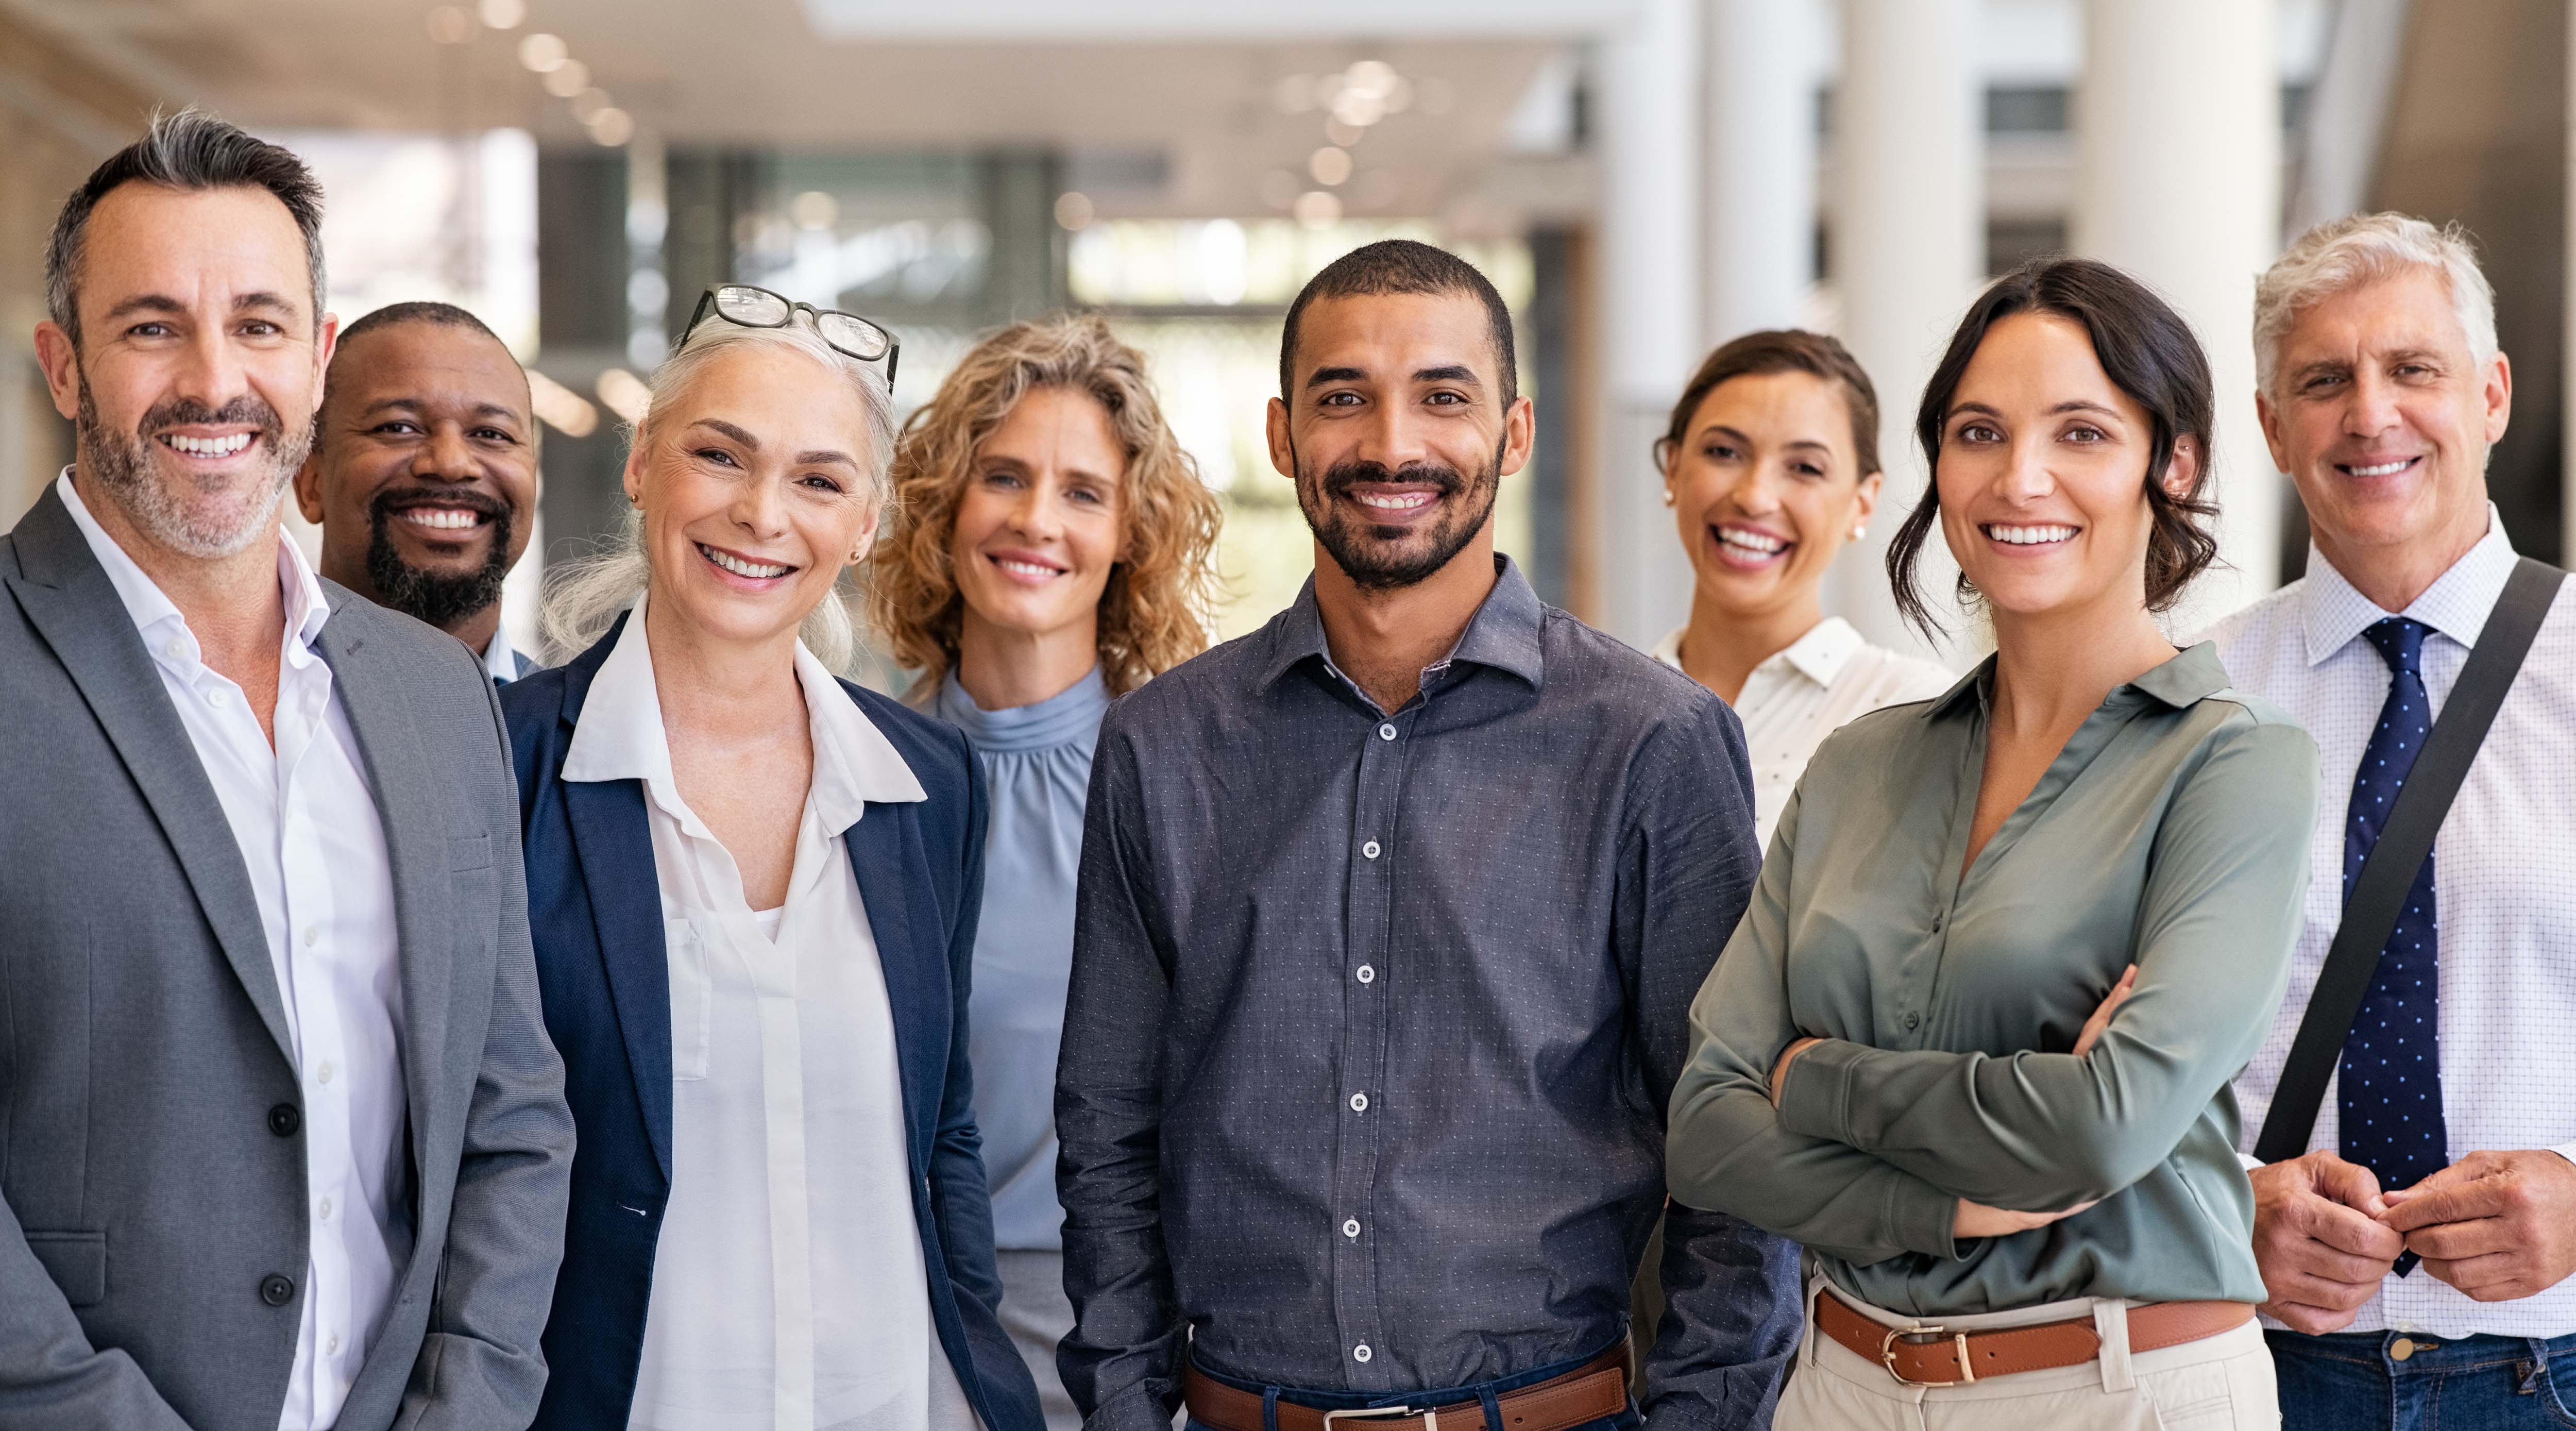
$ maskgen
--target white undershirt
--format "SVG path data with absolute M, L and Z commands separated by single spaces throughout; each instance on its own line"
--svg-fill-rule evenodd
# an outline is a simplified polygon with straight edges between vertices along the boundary
M 661 1232 L 630 1427 L 655 1431 L 916 1431 L 977 1425 L 932 1325 L 912 1193 L 893 1017 L 879 955 L 843 836 L 867 805 L 927 798 L 901 757 L 801 644 L 795 661 L 810 713 L 815 769 L 800 820 L 787 902 L 772 912 L 749 909 L 734 858 L 684 802 L 674 779 L 640 601 L 592 685 L 563 770 L 565 781 L 642 779 L 661 899 L 672 999 L 673 1185 Z
M 2441 1083 L 2451 1159 L 2476 1151 L 2554 1148 L 2576 1160 L 2576 898 L 2576 596 L 2563 586 L 2441 827 L 2434 847 Z M 2386 615 L 2312 548 L 2305 577 L 2223 622 L 2210 633 L 2236 686 L 2284 707 L 2318 742 L 2323 790 L 2302 931 L 2294 949 L 2288 991 L 2269 1039 L 2235 1083 L 2248 1151 L 2257 1137 L 2342 914 L 2343 827 L 2359 763 L 2393 678 L 2385 661 L 2359 632 Z M 2576 1278 L 2524 1300 L 2480 1304 L 2420 1269 L 2385 1281 L 2380 1296 L 2361 1308 L 2350 1329 L 2554 1338 L 2576 1333 Z M 2488 535 L 2402 613 L 2434 628 L 2423 644 L 2422 672 L 2437 719 L 2517 559 L 2491 506 Z M 2329 1082 L 2308 1147 L 2335 1150 L 2340 1141 L 2337 1092 Z
M 1941 696 L 1958 678 L 1937 664 L 1871 646 L 1848 622 L 1836 617 L 1824 619 L 1787 647 L 1762 661 L 1751 671 L 1733 707 L 1743 727 L 1755 786 L 1757 840 L 1767 849 L 1777 821 L 1805 767 L 1825 737 L 1841 725 L 1878 707 Z M 1656 661 L 1681 670 L 1680 644 L 1686 628 L 1676 628 L 1650 652 Z
M 240 848 L 259 912 L 299 1077 L 307 1187 L 308 1265 L 295 1269 L 300 1305 L 295 1356 L 279 1421 L 280 1431 L 316 1431 L 333 1426 L 385 1316 L 396 1278 L 392 1251 L 411 1211 L 394 1205 L 406 1126 L 398 940 L 389 857 L 379 811 L 330 668 L 313 644 L 330 616 L 325 593 L 298 548 L 281 534 L 276 568 L 285 608 L 273 748 L 238 685 L 202 663 L 199 644 L 176 606 L 88 512 L 66 468 L 56 490 L 133 619 Z M 199 1170 L 171 1167 L 165 1174 L 183 1180 Z

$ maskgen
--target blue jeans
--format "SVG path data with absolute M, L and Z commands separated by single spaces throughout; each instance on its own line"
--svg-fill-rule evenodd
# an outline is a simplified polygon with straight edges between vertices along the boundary
M 2576 1426 L 2576 1335 L 2549 1340 L 2490 1336 L 2446 1340 L 2388 1332 L 2342 1333 L 2316 1337 L 2269 1330 L 2265 1334 L 2274 1358 L 2285 1431 L 2568 1431 Z M 2390 1354 L 2401 1339 L 2413 1344 L 2404 1360 Z
M 1576 1370 L 1597 1357 L 1597 1353 L 1472 1386 L 1391 1394 L 1303 1390 L 1270 1386 L 1226 1375 L 1201 1364 L 1198 1369 L 1210 1379 L 1256 1395 L 1275 1396 L 1276 1400 L 1323 1410 L 1355 1409 L 1379 1406 L 1442 1407 L 1504 1395 Z M 1619 1415 L 1582 1424 L 1568 1431 L 1638 1431 L 1644 1424 L 1633 1398 Z M 1503 1424 L 1489 1402 L 1485 1410 L 1488 1427 Z M 1187 1431 L 1214 1431 L 1193 1417 L 1186 1420 Z M 1368 1421 L 1351 1422 L 1354 1431 L 1365 1431 Z M 1276 1431 L 1275 1422 L 1261 1431 Z

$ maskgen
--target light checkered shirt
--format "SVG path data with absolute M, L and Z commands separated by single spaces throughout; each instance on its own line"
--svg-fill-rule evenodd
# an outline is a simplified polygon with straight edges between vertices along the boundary
M 2476 1151 L 2551 1148 L 2576 1161 L 2576 598 L 2563 586 L 2441 828 L 2436 847 L 2441 1077 L 2452 1160 Z M 2402 613 L 2383 612 L 2311 548 L 2307 575 L 2207 632 L 2238 688 L 2266 697 L 2307 727 L 2319 746 L 2326 799 L 2319 813 L 2303 932 L 2296 947 L 2288 992 L 2270 1038 L 2235 1084 L 2244 1115 L 2244 1147 L 2251 1151 L 2341 917 L 2344 818 L 2358 765 L 2392 680 L 2386 663 L 2359 633 L 2394 613 L 2428 624 L 2422 669 L 2437 718 L 2517 559 L 2491 506 L 2488 534 Z M 2479 1303 L 2419 1269 L 2412 1277 L 2387 1279 L 2381 1295 L 2361 1309 L 2350 1331 L 2397 1330 L 2450 1338 L 2474 1334 L 2550 1337 L 2576 1334 L 2576 1277 L 2523 1301 Z M 2339 1147 L 2337 1091 L 2329 1084 L 2308 1147 Z

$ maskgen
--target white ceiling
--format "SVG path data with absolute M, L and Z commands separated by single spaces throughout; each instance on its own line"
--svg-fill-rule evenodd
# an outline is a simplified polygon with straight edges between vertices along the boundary
M 1359 170 L 1397 211 L 1428 215 L 1489 200 L 1506 148 L 1506 126 L 1542 63 L 1585 27 L 1619 17 L 1624 0 L 1310 0 L 1303 5 L 1146 0 L 527 0 L 523 24 L 445 46 L 429 38 L 430 0 L 0 0 L 10 10 L 168 103 L 199 102 L 251 127 L 411 131 L 524 126 L 552 145 L 588 142 L 569 114 L 515 58 L 519 39 L 536 30 L 559 35 L 616 103 L 668 143 L 857 150 L 1029 143 L 1069 152 L 1162 153 L 1170 180 L 1160 191 L 1102 196 L 1101 213 L 1252 215 L 1275 212 L 1280 171 L 1300 174 L 1325 137 L 1322 113 L 1284 113 L 1276 98 L 1285 77 L 1335 72 L 1360 59 L 1382 59 L 1447 106 L 1388 116 L 1354 149 Z

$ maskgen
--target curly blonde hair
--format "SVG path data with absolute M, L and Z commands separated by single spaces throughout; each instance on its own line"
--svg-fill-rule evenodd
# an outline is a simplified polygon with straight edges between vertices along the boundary
M 914 691 L 926 699 L 958 659 L 963 603 L 950 558 L 956 513 L 979 448 L 1030 390 L 1054 387 L 1088 395 L 1102 406 L 1127 458 L 1121 494 L 1127 556 L 1114 567 L 1098 606 L 1098 650 L 1103 678 L 1111 694 L 1122 694 L 1207 648 L 1216 586 L 1213 555 L 1222 509 L 1163 419 L 1140 352 L 1123 343 L 1097 315 L 1070 314 L 1008 326 L 979 341 L 905 425 L 893 463 L 894 515 L 869 561 L 868 605 L 898 664 L 920 673 Z

